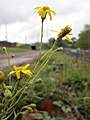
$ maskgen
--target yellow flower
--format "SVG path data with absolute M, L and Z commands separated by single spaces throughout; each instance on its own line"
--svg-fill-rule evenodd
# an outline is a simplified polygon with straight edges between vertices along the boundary
M 67 37 L 65 38 L 69 41 L 68 42 L 74 43 L 73 42 L 69 37 L 69 35 L 73 35 L 70 33 L 72 29 L 71 27 L 67 25 L 66 27 L 61 29 L 58 34 L 57 37 L 57 38 L 62 34 L 63 37 Z
M 70 33 L 72 29 L 71 27 L 67 25 L 64 29 L 63 27 L 60 31 L 51 30 L 54 32 L 58 32 L 57 39 L 61 38 L 62 37 L 67 37 L 65 38 L 69 41 L 68 42 L 74 43 L 73 42 L 69 37 L 69 35 L 73 35 Z
M 37 11 L 38 14 L 39 14 L 39 16 L 41 16 L 42 19 L 44 20 L 46 18 L 46 15 L 48 14 L 50 18 L 50 20 L 52 20 L 52 14 L 55 15 L 56 14 L 54 11 L 50 9 L 50 7 L 47 6 L 43 6 L 43 7 L 36 7 L 34 9 L 35 10 L 35 13 Z M 53 13 L 51 14 L 51 13 Z
M 2 81 L 4 77 L 4 75 L 3 71 L 0 71 L 0 81 Z
M 20 73 L 23 73 L 31 77 L 32 77 L 33 73 L 29 70 L 26 69 L 31 65 L 29 64 L 24 65 L 26 66 L 18 66 L 20 67 L 13 66 L 14 70 L 15 71 L 11 71 L 8 75 L 9 76 L 14 73 L 16 73 L 17 79 L 20 79 Z

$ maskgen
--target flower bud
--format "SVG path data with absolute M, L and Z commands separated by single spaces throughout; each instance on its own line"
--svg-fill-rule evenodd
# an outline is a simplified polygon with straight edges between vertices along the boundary
M 6 51 L 6 47 L 4 45 L 3 50 Z
M 70 31 L 71 33 L 72 28 L 68 25 L 63 29 L 63 34 L 64 36 L 68 34 Z
M 57 39 L 63 38 L 65 36 L 69 33 L 71 32 L 72 28 L 68 25 L 64 28 L 62 28 L 57 37 Z
M 3 78 L 4 80 L 4 75 L 3 71 L 0 71 L 0 80 L 2 83 Z
M 2 86 L 3 84 L 3 89 L 6 90 L 8 89 L 11 90 L 13 89 L 13 86 L 7 86 L 3 81 Z
M 62 51 L 63 49 L 63 47 L 59 47 L 58 49 L 57 47 L 57 51 Z
M 5 98 L 7 98 L 7 99 L 12 97 L 12 94 L 10 90 L 6 89 L 4 93 Z
M 16 56 L 13 54 L 11 54 L 11 58 L 14 58 Z
M 36 104 L 30 104 L 30 107 L 35 108 L 36 106 Z

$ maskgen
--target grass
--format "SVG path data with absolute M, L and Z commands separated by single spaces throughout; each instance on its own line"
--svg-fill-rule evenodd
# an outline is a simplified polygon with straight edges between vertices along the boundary
M 39 94 L 40 96 L 45 98 L 48 96 L 52 95 L 54 96 L 56 101 L 57 101 L 61 100 L 63 103 L 63 100 L 67 102 L 70 108 L 72 105 L 75 113 L 76 112 L 75 108 L 77 105 L 77 109 L 79 116 L 81 120 L 85 120 L 90 119 L 89 111 L 90 103 L 90 70 L 88 67 L 90 63 L 85 59 L 82 58 L 86 56 L 81 56 L 83 57 L 79 58 L 68 56 L 59 52 L 53 55 L 51 61 L 50 59 L 49 63 L 40 74 L 39 76 L 42 80 L 42 84 L 37 86 L 35 90 L 39 92 L 36 92 L 37 97 Z M 66 106 L 65 102 L 64 105 L 65 106 Z
M 11 47 L 10 47 L 8 48 L 7 49 L 10 54 L 22 52 L 27 52 L 29 50 L 25 48 L 23 48 L 15 47 L 17 48 L 13 47 L 15 48 Z M 5 54 L 4 50 L 1 48 L 0 49 L 0 54 Z

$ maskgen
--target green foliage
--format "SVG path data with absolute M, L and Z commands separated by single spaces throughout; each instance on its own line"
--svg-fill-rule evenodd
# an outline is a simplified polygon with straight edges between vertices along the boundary
M 90 114 L 89 116 L 90 110 L 90 76 L 89 72 L 90 72 L 86 67 L 89 63 L 85 59 L 79 58 L 73 58 L 64 54 L 60 52 L 56 52 L 57 50 L 57 44 L 58 40 L 56 40 L 53 45 L 50 50 L 49 50 L 40 58 L 35 66 L 33 70 L 33 77 L 29 78 L 23 75 L 23 78 L 21 74 L 21 79 L 17 80 L 15 76 L 5 78 L 5 82 L 1 85 L 0 86 L 0 116 L 1 116 L 3 120 L 7 120 L 11 117 L 14 116 L 15 119 L 20 114 L 24 114 L 24 112 L 33 112 L 36 106 L 40 102 L 44 99 L 48 98 L 53 97 L 53 104 L 56 105 L 59 110 L 63 111 L 63 113 L 67 114 L 76 115 L 77 119 L 83 120 L 87 119 L 86 120 L 90 119 Z M 42 113 L 44 114 L 38 114 L 38 116 L 36 116 L 36 119 L 47 120 L 63 120 L 63 118 L 59 117 L 52 117 L 46 112 Z M 85 31 L 84 29 L 83 34 L 80 34 L 80 38 L 85 41 L 85 37 L 82 36 L 90 33 L 87 32 L 90 30 L 90 26 L 86 26 Z M 21 48 L 10 48 L 8 53 L 20 51 L 18 52 L 20 52 Z M 83 46 L 84 50 L 85 49 L 89 47 Z M 11 85 L 13 89 L 9 89 Z M 85 44 L 84 42 L 85 46 L 87 42 L 88 43 L 87 39 Z M 84 62 L 86 64 L 83 66 Z M 52 59 L 50 59 L 51 57 L 52 55 Z M 6 52 L 8 55 L 7 51 Z M 5 85 L 4 87 L 3 84 Z
M 50 38 L 49 41 L 49 47 L 51 48 L 54 42 L 55 42 L 55 38 Z
M 81 31 L 80 35 L 79 33 L 79 38 L 78 43 L 77 43 L 80 48 L 83 49 L 90 49 L 90 25 L 85 25 L 83 31 Z
M 24 52 L 28 51 L 28 49 L 16 47 L 14 48 L 9 47 L 11 48 L 8 48 L 8 52 L 11 54 L 15 53 Z M 2 49 L 4 48 L 0 48 L 0 54 L 5 54 L 4 50 Z
M 76 59 L 61 53 L 62 52 L 57 52 L 53 54 L 52 58 L 49 62 L 47 66 L 43 69 L 35 80 L 36 81 L 38 81 L 32 85 L 29 85 L 25 87 L 25 91 L 19 100 L 19 101 L 15 107 L 15 111 L 16 113 L 22 109 L 24 107 L 22 106 L 27 106 L 27 110 L 28 108 L 27 104 L 31 105 L 29 104 L 33 103 L 36 104 L 46 98 L 50 96 L 52 96 L 54 97 L 54 101 L 53 103 L 66 113 L 69 114 L 67 113 L 73 114 L 73 109 L 75 114 L 76 114 L 76 107 L 79 114 L 81 120 L 83 118 L 85 119 L 83 120 L 87 119 L 86 120 L 90 118 L 89 114 L 90 102 L 90 79 L 89 68 L 87 71 L 85 66 L 86 64 L 86 67 L 89 63 L 85 61 L 80 57 L 76 63 Z M 15 88 L 12 90 L 11 91 L 14 96 L 14 93 L 20 90 L 20 88 L 22 88 L 27 81 L 27 77 L 25 76 L 22 81 L 17 82 L 17 85 L 15 85 L 16 79 L 13 75 L 12 82 L 11 86 L 12 85 Z M 48 114 L 44 113 L 46 114 L 40 115 L 42 114 L 38 115 L 36 119 L 51 120 L 63 120 L 63 119 L 59 117 L 55 117 L 51 118 Z M 0 104 L 3 98 L 3 96 L 2 95 L 4 91 L 2 88 L 2 86 L 0 86 Z M 20 96 L 19 95 L 16 97 L 17 101 Z M 7 83 L 5 78 L 5 82 L 8 86 L 8 81 Z M 34 66 L 33 64 L 32 68 L 32 70 Z M 16 86 L 17 89 L 15 89 Z M 84 67 L 83 65 L 84 64 Z M 85 64 L 84 63 L 85 62 Z
M 50 117 L 48 113 L 47 112 L 43 112 L 43 114 L 40 114 L 40 113 L 35 116 L 34 120 L 65 120 L 61 117 Z
M 89 63 L 85 61 L 81 58 L 79 58 L 77 62 L 76 62 L 75 58 L 73 58 L 64 54 L 62 54 L 59 52 L 57 53 L 55 53 L 49 63 L 43 71 L 41 72 L 40 77 L 42 78 L 43 84 L 40 88 L 40 83 L 36 91 L 42 89 L 42 93 L 39 95 L 43 98 L 45 98 L 51 95 L 53 95 L 55 99 L 55 101 L 54 103 L 59 107 L 66 113 L 71 111 L 71 113 L 73 109 L 74 111 L 74 113 L 77 114 L 77 118 L 79 113 L 79 119 L 85 120 L 90 118 L 89 114 L 90 100 L 90 79 L 89 68 L 87 71 L 85 65 L 87 66 Z M 78 110 L 78 115 L 77 113 Z M 84 63 L 84 67 L 83 65 Z M 76 109 L 77 107 L 77 111 Z
M 48 43 L 42 43 L 43 49 L 44 50 L 48 50 L 50 48 Z
M 31 48 L 30 44 L 22 44 L 17 47 L 20 48 L 23 49 L 21 48 L 30 49 Z

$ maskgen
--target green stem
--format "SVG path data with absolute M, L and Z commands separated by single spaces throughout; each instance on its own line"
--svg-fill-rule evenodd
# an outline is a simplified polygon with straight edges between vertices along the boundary
M 5 52 L 8 58 L 8 72 L 10 72 L 10 58 L 9 54 L 7 50 L 7 48 L 5 48 Z
M 14 108 L 17 103 L 18 103 L 22 96 L 24 92 L 23 90 L 18 99 L 14 104 L 10 105 L 11 106 L 7 109 L 6 114 L 8 112 L 13 108 Z
M 8 59 L 8 64 L 7 69 L 8 67 L 8 74 L 10 71 L 10 58 L 7 48 L 4 49 Z M 11 85 L 11 77 L 9 77 L 9 85 Z
M 40 48 L 40 56 L 42 52 L 42 46 L 43 34 L 43 26 L 44 20 L 42 18 L 41 25 L 41 35 Z
M 40 61 L 39 59 L 35 66 L 33 72 L 34 74 L 39 65 L 42 60 L 50 53 L 51 49 L 47 51 L 40 59 Z
M 16 107 L 14 106 L 18 103 L 22 96 L 25 91 L 24 87 L 25 89 L 25 86 L 34 84 L 34 83 L 38 81 L 34 81 L 37 76 L 46 65 L 50 59 L 51 56 L 53 52 L 52 50 L 51 53 L 49 55 L 41 65 L 41 68 L 40 69 L 37 73 L 30 82 L 29 80 L 31 79 L 29 78 L 24 86 L 12 97 L 14 98 L 11 98 L 9 102 L 11 101 L 10 107 L 6 110 L 4 116 L 10 115 L 9 114 L 11 111 L 13 107 Z M 20 94 L 20 95 L 18 99 L 18 100 L 15 101 L 15 99 L 17 96 L 18 95 Z
M 35 72 L 40 65 L 41 60 L 42 60 L 47 56 L 48 56 L 53 49 L 54 49 L 58 42 L 58 38 L 54 43 L 51 49 L 50 49 L 39 59 L 34 68 L 33 73 L 35 73 Z M 61 38 L 63 37 L 59 38 L 59 40 L 63 39 Z
M 43 62 L 38 68 L 36 72 L 36 76 L 35 74 L 34 78 L 34 80 L 37 76 L 46 65 L 49 61 L 51 57 L 51 55 L 56 51 L 52 51 L 51 49 L 50 53 L 51 52 Z

